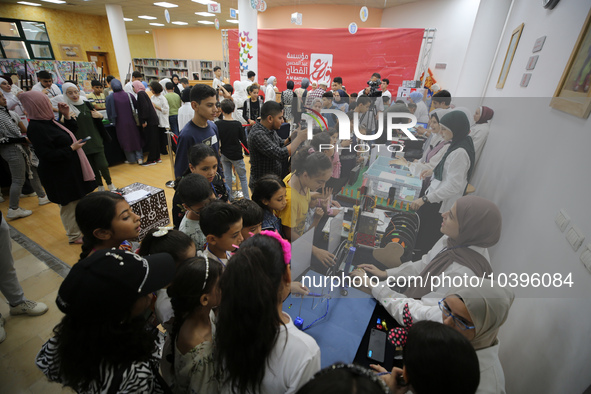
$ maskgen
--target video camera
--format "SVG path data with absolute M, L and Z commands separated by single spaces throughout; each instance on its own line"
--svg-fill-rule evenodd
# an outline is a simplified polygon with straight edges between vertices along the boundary
M 381 81 L 379 77 L 377 80 L 373 81 L 370 79 L 367 83 L 370 88 L 370 93 L 369 91 L 368 97 L 380 97 L 382 96 L 382 92 L 380 89 Z

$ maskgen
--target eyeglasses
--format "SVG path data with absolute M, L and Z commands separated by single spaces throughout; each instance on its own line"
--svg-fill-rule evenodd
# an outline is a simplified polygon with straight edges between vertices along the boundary
M 454 316 L 451 311 L 445 302 L 445 298 L 438 302 L 439 306 L 440 309 L 445 316 L 449 317 L 451 316 L 455 323 L 457 327 L 458 327 L 463 330 L 475 329 L 475 326 L 471 326 L 464 322 L 462 318 Z

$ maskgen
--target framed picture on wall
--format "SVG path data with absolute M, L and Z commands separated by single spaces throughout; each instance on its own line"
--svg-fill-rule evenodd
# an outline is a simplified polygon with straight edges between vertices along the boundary
M 550 104 L 551 107 L 582 118 L 587 118 L 591 111 L 591 10 L 588 15 L 571 54 Z
M 76 44 L 59 44 L 59 48 L 62 58 L 62 60 L 66 61 L 73 60 L 80 60 L 84 61 L 85 60 L 82 56 L 81 46 Z
M 515 52 L 517 47 L 524 27 L 524 23 L 523 23 L 515 29 L 512 33 L 510 41 L 503 64 L 497 83 L 496 88 L 503 88 L 514 57 Z

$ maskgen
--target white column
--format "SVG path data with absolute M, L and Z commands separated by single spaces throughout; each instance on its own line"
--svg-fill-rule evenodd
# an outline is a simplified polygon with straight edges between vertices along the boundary
M 129 68 L 132 61 L 128 41 L 125 24 L 124 17 L 121 6 L 116 4 L 106 4 L 105 6 L 116 58 L 116 60 L 119 72 L 119 80 L 125 85 L 125 79 L 128 72 L 133 72 L 133 67 Z
M 257 15 L 257 11 L 251 7 L 251 0 L 238 0 L 239 22 L 239 38 L 241 46 L 239 54 L 241 80 L 246 80 L 247 71 L 253 71 L 257 74 L 256 79 L 258 82 L 258 54 Z M 245 41 L 241 40 L 245 37 Z M 243 48 L 242 44 L 246 45 Z

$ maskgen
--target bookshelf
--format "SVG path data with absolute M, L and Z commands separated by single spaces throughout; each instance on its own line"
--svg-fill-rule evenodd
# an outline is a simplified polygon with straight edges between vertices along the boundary
M 217 66 L 224 68 L 224 62 L 215 60 L 203 60 L 199 59 L 195 60 L 177 59 L 136 58 L 132 59 L 134 71 L 142 72 L 146 80 L 154 79 L 171 78 L 172 74 L 176 74 L 181 78 L 185 77 L 191 80 L 214 80 L 213 68 Z

